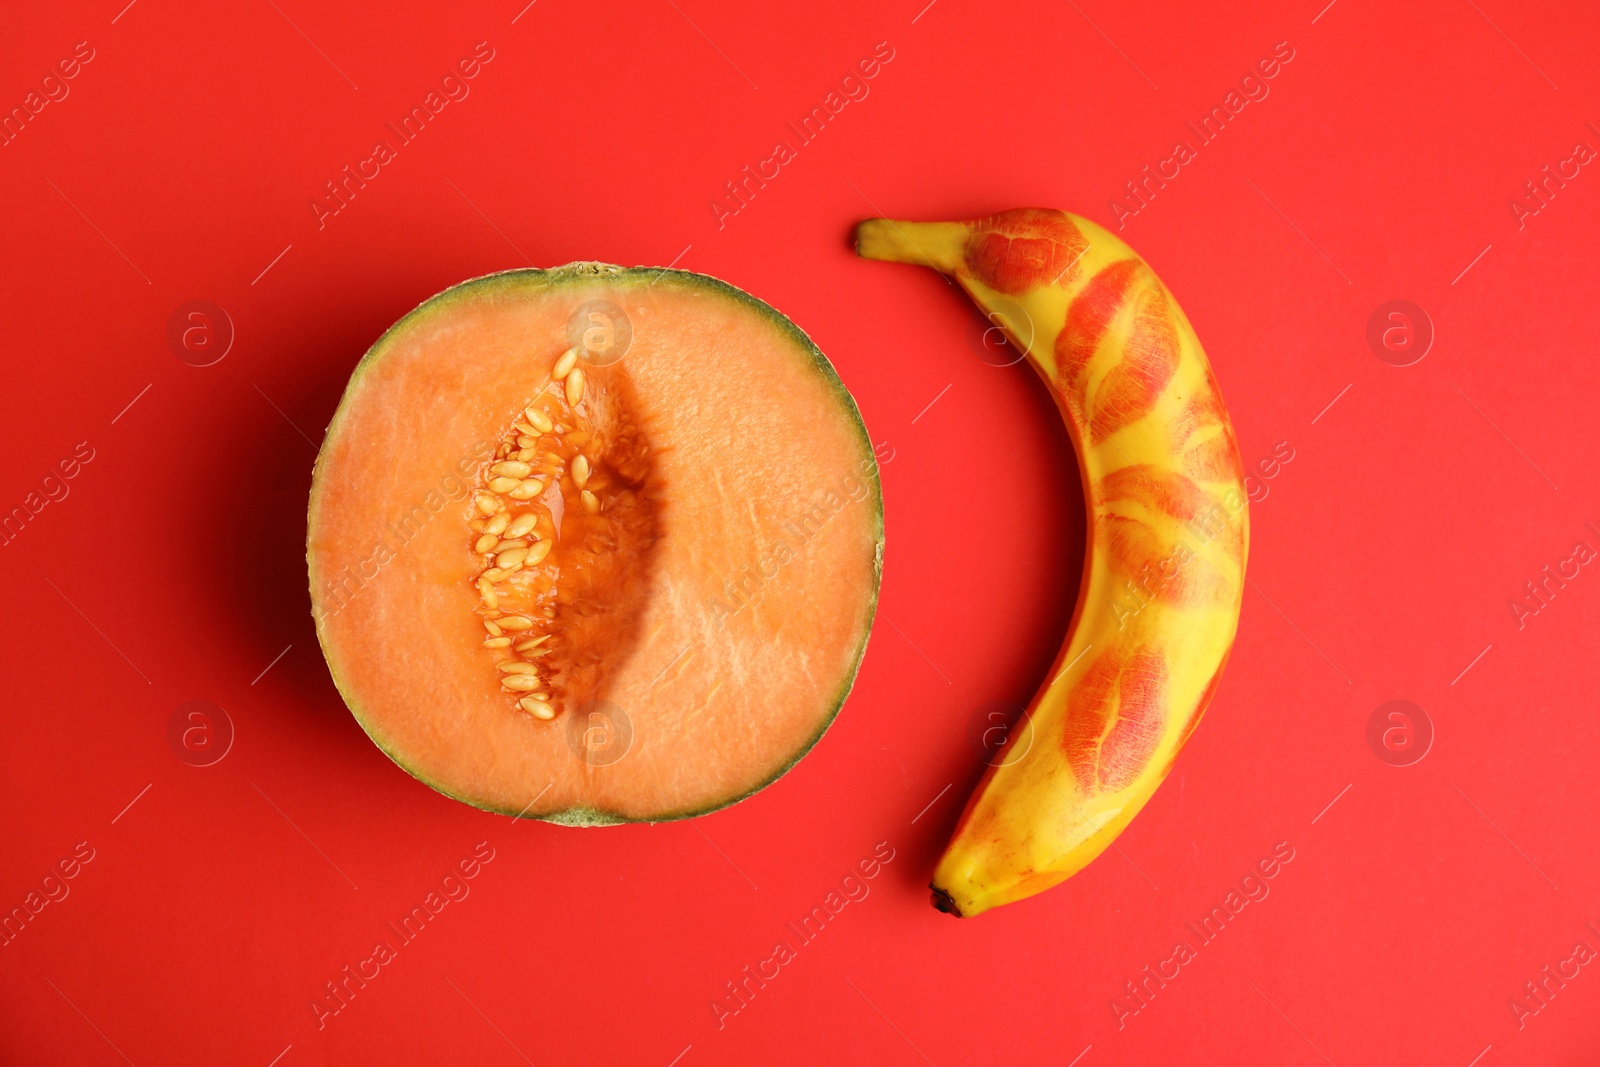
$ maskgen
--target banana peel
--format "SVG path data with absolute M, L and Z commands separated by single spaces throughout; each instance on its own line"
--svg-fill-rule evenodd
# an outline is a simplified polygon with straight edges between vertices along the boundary
M 1188 319 L 1154 271 L 1120 239 L 1087 219 L 1053 209 L 1020 209 L 966 222 L 914 222 L 872 218 L 856 227 L 856 250 L 864 258 L 928 266 L 954 279 L 1039 372 L 1059 406 L 1079 461 L 1089 526 L 1084 573 L 1071 626 L 1050 672 L 969 800 L 931 882 L 934 906 L 955 916 L 971 916 L 1036 894 L 1074 875 L 1106 849 L 1150 799 L 1202 717 L 1229 657 L 1241 608 L 1250 528 L 1243 470 L 1230 419 L 1208 360 Z

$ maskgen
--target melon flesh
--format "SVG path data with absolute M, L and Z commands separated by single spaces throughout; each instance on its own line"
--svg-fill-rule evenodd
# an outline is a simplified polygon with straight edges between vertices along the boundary
M 445 794 L 489 810 L 579 825 L 678 818 L 729 805 L 776 779 L 817 741 L 850 691 L 874 614 L 882 555 L 882 504 L 873 452 L 855 405 L 825 358 L 798 328 L 766 304 L 724 283 L 692 273 L 577 264 L 549 271 L 511 271 L 458 285 L 403 318 L 372 348 L 353 375 L 318 457 L 309 511 L 308 562 L 318 635 L 339 691 L 369 736 L 404 769 Z M 541 563 L 496 569 L 483 535 L 493 501 L 508 518 L 529 511 L 536 528 L 519 544 L 551 543 Z M 556 362 L 573 344 L 575 314 L 599 306 L 602 330 L 578 340 L 581 393 L 575 404 Z M 518 455 L 527 457 L 537 495 L 522 501 L 488 490 L 500 470 L 519 476 Z M 501 663 L 527 660 L 538 673 L 537 699 L 506 687 Z M 531 652 L 489 647 L 498 618 L 528 628 L 499 631 L 517 644 L 546 636 Z M 553 430 L 528 436 L 528 405 L 548 413 Z M 620 359 L 614 357 L 618 308 L 632 334 Z M 573 463 L 579 453 L 590 466 L 587 507 Z M 498 577 L 492 609 L 478 580 Z

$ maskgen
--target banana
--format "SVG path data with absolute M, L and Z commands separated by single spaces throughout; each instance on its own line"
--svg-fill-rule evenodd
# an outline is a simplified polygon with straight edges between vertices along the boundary
M 1073 875 L 1105 850 L 1150 799 L 1200 719 L 1216 688 L 1237 631 L 1248 543 L 1248 505 L 1234 432 L 1211 368 L 1189 321 L 1152 269 L 1121 240 L 1089 220 L 1056 210 L 1020 209 L 966 222 L 863 221 L 856 230 L 856 251 L 865 258 L 930 266 L 955 279 L 1045 379 L 1064 417 L 1080 463 L 1089 525 L 1085 567 L 1073 620 L 1053 667 L 970 798 L 931 882 L 934 906 L 965 917 L 1039 893 Z

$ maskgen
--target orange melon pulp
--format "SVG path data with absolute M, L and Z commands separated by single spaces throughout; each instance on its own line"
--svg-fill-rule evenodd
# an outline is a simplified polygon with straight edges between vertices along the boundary
M 335 683 L 363 729 L 397 764 L 440 792 L 487 810 L 577 825 L 666 820 L 707 812 L 742 799 L 782 775 L 819 739 L 851 689 L 874 615 L 882 558 L 882 502 L 874 454 L 854 402 L 819 349 L 774 308 L 718 280 L 686 272 L 581 263 L 551 270 L 516 270 L 468 281 L 430 299 L 391 328 L 360 361 L 330 426 L 316 463 L 308 517 L 308 564 L 316 629 Z

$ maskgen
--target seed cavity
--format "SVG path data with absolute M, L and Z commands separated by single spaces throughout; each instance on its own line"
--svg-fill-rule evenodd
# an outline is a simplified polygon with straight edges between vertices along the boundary
M 641 535 L 637 527 L 650 521 L 652 502 L 639 496 L 652 468 L 647 440 L 627 416 L 626 391 L 619 396 L 620 422 L 603 424 L 589 408 L 579 409 L 587 393 L 589 368 L 580 361 L 581 347 L 562 350 L 546 380 L 538 384 L 494 447 L 473 497 L 468 545 L 473 549 L 475 609 L 489 634 L 484 642 L 504 691 L 513 695 L 518 708 L 539 721 L 557 718 L 562 699 L 581 699 L 595 687 L 594 665 L 581 657 L 586 633 L 608 631 L 594 607 L 605 612 L 614 597 L 598 594 L 593 587 L 612 581 L 618 566 Z M 563 605 L 571 605 L 577 643 L 552 640 Z M 564 532 L 575 558 L 555 565 L 553 551 Z M 564 518 L 556 509 L 564 491 L 567 508 Z

